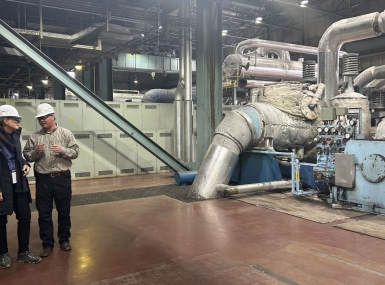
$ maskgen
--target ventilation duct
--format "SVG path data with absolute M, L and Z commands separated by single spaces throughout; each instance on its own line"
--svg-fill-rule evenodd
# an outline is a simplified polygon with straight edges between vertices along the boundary
M 171 90 L 163 89 L 154 89 L 147 91 L 143 96 L 141 102 L 144 103 L 173 103 L 175 99 L 175 95 L 176 91 L 175 89 Z M 196 89 L 192 89 L 192 101 L 196 103 Z
M 363 87 L 372 81 L 376 79 L 385 79 L 385 65 L 381 66 L 375 67 L 371 67 L 367 69 L 358 75 L 354 80 L 354 85 L 359 87 Z

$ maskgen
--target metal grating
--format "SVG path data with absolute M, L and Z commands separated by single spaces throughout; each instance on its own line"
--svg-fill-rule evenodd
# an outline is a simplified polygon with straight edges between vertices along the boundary
M 139 105 L 127 105 L 127 107 L 125 108 L 130 109 L 139 109 Z
M 112 133 L 106 133 L 104 134 L 98 134 L 98 136 L 96 137 L 101 138 L 112 138 Z
M 80 139 L 78 140 L 83 139 L 89 139 L 90 137 L 90 135 L 88 134 L 74 134 L 75 139 Z
M 32 102 L 17 102 L 16 101 L 15 106 L 20 107 L 32 107 Z
M 8 102 L 2 101 L 0 101 L 0 105 L 6 105 L 7 103 Z
M 72 196 L 71 207 L 88 205 L 111 202 L 128 200 L 142 198 L 158 196 L 163 195 L 188 203 L 198 201 L 202 201 L 186 197 L 187 194 L 191 186 L 180 186 L 173 184 L 170 185 L 152 186 L 151 187 L 135 188 L 126 189 L 109 191 L 92 193 L 74 195 Z M 32 204 L 30 204 L 31 211 L 36 211 L 35 199 L 33 199 Z
M 147 167 L 145 168 L 141 168 L 141 172 L 147 172 L 154 171 L 154 167 Z
M 80 173 L 75 173 L 75 176 L 76 178 L 81 177 L 90 177 L 91 175 L 91 173 L 89 172 L 78 172 Z
M 34 176 L 30 176 L 26 178 L 28 179 L 26 180 L 33 182 L 35 181 L 35 177 Z
M 79 107 L 79 104 L 77 103 L 64 103 L 64 107 L 75 108 Z
M 145 105 L 145 109 L 157 109 L 157 105 Z
M 24 141 L 25 140 L 29 140 L 30 136 L 31 135 L 22 135 L 22 140 Z
M 125 174 L 134 173 L 134 169 L 132 168 L 130 169 L 121 169 L 120 172 L 121 174 Z
M 111 108 L 116 109 L 120 109 L 120 104 L 106 104 Z
M 100 176 L 105 175 L 113 175 L 113 170 L 104 170 L 102 171 L 98 171 L 98 175 Z
M 131 138 L 131 136 L 127 134 L 123 133 L 121 133 L 120 136 L 120 138 Z
M 153 133 L 144 133 L 145 136 L 146 134 L 146 136 L 151 138 L 152 137 L 154 136 Z
M 160 137 L 171 137 L 172 136 L 171 133 L 160 133 Z
M 169 167 L 167 166 L 160 166 L 160 170 L 169 170 Z

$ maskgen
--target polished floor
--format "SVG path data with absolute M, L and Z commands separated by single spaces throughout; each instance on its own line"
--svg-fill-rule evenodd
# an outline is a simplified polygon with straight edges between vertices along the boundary
M 73 226 L 71 242 L 73 247 L 71 252 L 61 251 L 57 245 L 52 255 L 46 258 L 39 264 L 18 264 L 15 260 L 17 245 L 15 216 L 9 217 L 8 230 L 9 248 L 13 263 L 11 269 L 0 269 L 0 285 L 40 285 L 69 284 L 116 285 L 120 284 L 157 285 L 181 284 L 186 285 L 204 284 L 239 285 L 250 284 L 305 285 L 364 284 L 385 284 L 385 240 L 375 238 L 335 228 L 332 223 L 321 224 L 230 199 L 224 199 L 187 203 L 164 196 L 72 207 L 71 213 Z M 163 185 L 173 183 L 172 176 L 167 173 L 103 179 L 73 181 L 73 194 L 86 193 L 143 186 Z M 31 251 L 39 253 L 41 249 L 37 225 L 37 212 L 32 213 Z

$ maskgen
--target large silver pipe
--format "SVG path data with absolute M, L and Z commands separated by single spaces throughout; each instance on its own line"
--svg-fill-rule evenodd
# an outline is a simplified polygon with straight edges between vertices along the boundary
M 184 0 L 185 3 L 184 8 L 184 17 L 185 19 L 184 36 L 185 43 L 184 41 L 185 75 L 185 104 L 184 113 L 185 117 L 184 124 L 184 162 L 192 162 L 192 158 L 193 122 L 192 116 L 193 112 L 192 91 L 192 55 L 191 51 L 192 49 L 192 45 L 191 16 L 192 12 L 191 9 L 190 0 Z
M 366 85 L 372 81 L 376 79 L 385 79 L 385 65 L 382 66 L 372 67 L 371 67 L 365 70 L 358 75 L 354 80 L 354 85 L 360 87 L 362 87 Z
M 318 82 L 325 83 L 326 87 L 325 92 L 325 100 L 327 105 L 330 106 L 330 99 L 338 94 L 339 62 L 338 52 L 344 43 L 360 40 L 377 36 L 385 31 L 385 12 L 380 13 L 376 12 L 356 17 L 341 20 L 331 25 L 323 35 L 319 43 L 318 62 Z
M 227 114 L 217 128 L 211 145 L 206 154 L 188 194 L 189 197 L 200 199 L 217 198 L 218 194 L 214 187 L 218 184 L 228 184 L 232 172 L 237 162 L 239 154 L 249 145 L 257 145 L 266 137 L 273 138 L 275 150 L 282 150 L 289 147 L 295 148 L 298 147 L 307 147 L 313 143 L 313 138 L 317 135 L 316 127 L 313 126 L 314 121 L 305 121 L 302 119 L 297 119 L 279 110 L 271 105 L 262 103 L 255 103 L 242 107 Z
M 185 67 L 184 44 L 184 31 L 182 28 L 179 32 L 179 41 L 180 45 L 179 50 L 179 81 L 175 93 L 174 108 L 175 106 L 175 125 L 174 148 L 174 155 L 179 159 L 184 160 L 183 154 L 183 112 L 183 96 L 185 88 Z M 179 6 L 179 19 L 182 26 L 184 19 L 184 1 L 180 1 Z
M 302 62 L 277 59 L 274 59 L 259 57 L 249 59 L 238 54 L 231 54 L 224 59 L 223 66 L 223 70 L 228 78 L 240 76 L 246 79 L 251 79 L 272 81 L 276 80 L 293 81 L 302 81 Z M 242 69 L 240 75 L 240 66 L 245 66 L 249 64 L 248 70 Z
M 279 189 L 284 189 L 291 188 L 293 182 L 289 181 L 272 181 L 270 182 L 258 183 L 243 185 L 231 186 L 223 184 L 220 184 L 216 185 L 216 188 L 217 192 L 223 193 L 225 195 L 233 195 L 247 193 L 251 193 L 259 191 L 263 191 Z

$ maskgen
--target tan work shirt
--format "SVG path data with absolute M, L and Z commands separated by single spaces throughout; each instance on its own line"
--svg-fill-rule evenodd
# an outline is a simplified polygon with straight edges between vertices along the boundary
M 72 159 L 77 159 L 79 152 L 79 147 L 76 143 L 74 136 L 70 130 L 58 126 L 50 133 L 48 133 L 43 129 L 32 134 L 26 144 L 23 150 L 23 155 L 28 162 L 34 162 L 34 168 L 36 172 L 44 174 L 69 170 L 72 164 Z M 49 147 L 53 144 L 59 144 L 62 148 L 62 153 L 58 154 L 53 153 Z M 35 146 L 45 144 L 45 149 L 44 153 L 38 153 Z

